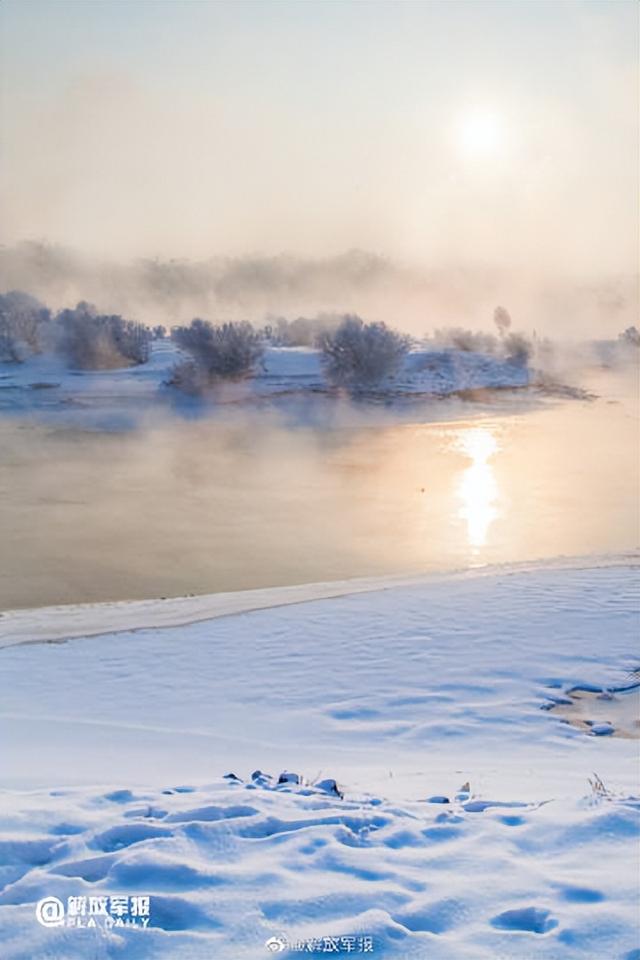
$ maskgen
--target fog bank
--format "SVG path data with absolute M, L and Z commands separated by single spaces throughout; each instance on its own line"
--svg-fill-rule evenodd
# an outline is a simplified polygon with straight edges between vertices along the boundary
M 95 258 L 63 246 L 41 242 L 25 242 L 0 249 L 0 290 L 20 289 L 33 294 L 55 310 L 86 300 L 95 303 L 100 310 L 119 313 L 152 325 L 186 323 L 195 316 L 216 320 L 247 319 L 260 323 L 272 316 L 310 316 L 324 312 L 353 312 L 373 320 L 382 320 L 419 337 L 446 325 L 491 329 L 495 305 L 506 305 L 518 330 L 570 338 L 611 338 L 636 320 L 638 313 L 638 277 L 632 274 L 596 276 L 589 280 L 523 270 L 464 264 L 439 267 L 406 263 L 357 249 L 334 257 L 310 258 L 284 254 L 277 256 L 213 257 L 203 260 L 143 258 L 128 261 Z

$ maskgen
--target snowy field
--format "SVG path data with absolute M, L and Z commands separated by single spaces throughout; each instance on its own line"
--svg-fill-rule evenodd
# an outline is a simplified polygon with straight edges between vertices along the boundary
M 2 649 L 1 735 L 6 789 L 0 795 L 0 953 L 4 960 L 156 960 L 234 960 L 279 955 L 365 955 L 412 960 L 589 959 L 638 960 L 638 739 L 614 735 L 618 704 L 632 694 L 640 661 L 636 558 L 480 571 L 437 577 L 324 599 L 271 592 L 271 607 L 209 610 L 211 618 L 177 627 L 134 618 L 140 629 L 65 641 L 63 620 L 49 627 L 49 642 L 32 642 L 24 613 L 3 617 L 12 645 Z M 594 729 L 578 728 L 551 709 L 577 687 L 595 692 L 612 705 L 609 731 L 600 709 Z M 62 924 L 45 926 L 35 920 L 36 902 L 57 897 L 67 912 Z M 100 621 L 101 607 L 83 607 L 78 615 L 86 634 Z M 43 915 L 57 920 L 51 903 Z

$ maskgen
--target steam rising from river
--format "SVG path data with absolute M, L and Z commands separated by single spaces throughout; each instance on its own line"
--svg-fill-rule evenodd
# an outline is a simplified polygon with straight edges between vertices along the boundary
M 0 607 L 177 595 L 389 573 L 439 569 L 552 556 L 626 550 L 638 547 L 637 377 L 609 371 L 590 381 L 602 399 L 556 401 L 538 408 L 475 406 L 442 400 L 433 414 L 440 422 L 401 424 L 388 415 L 374 418 L 349 406 L 336 409 L 331 429 L 289 424 L 276 414 L 255 410 L 192 421 L 155 415 L 126 431 L 98 430 L 11 416 L 0 417 L 0 526 L 2 530 Z

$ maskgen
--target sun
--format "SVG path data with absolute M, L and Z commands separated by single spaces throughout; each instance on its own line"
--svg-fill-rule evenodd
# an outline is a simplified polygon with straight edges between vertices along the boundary
M 472 159 L 478 159 L 495 157 L 503 152 L 506 140 L 506 132 L 503 118 L 497 111 L 487 108 L 483 108 L 470 111 L 461 116 L 456 129 L 456 140 L 459 151 L 465 156 Z

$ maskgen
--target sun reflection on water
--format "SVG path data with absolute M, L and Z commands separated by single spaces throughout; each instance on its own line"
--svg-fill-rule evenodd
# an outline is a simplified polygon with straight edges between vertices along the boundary
M 473 462 L 462 473 L 457 488 L 457 495 L 461 503 L 457 516 L 466 521 L 468 542 L 475 552 L 486 543 L 488 531 L 499 512 L 496 505 L 499 495 L 499 490 L 490 460 L 499 448 L 496 438 L 490 429 L 483 427 L 475 427 L 462 430 L 459 434 L 455 445 L 456 449 L 468 457 Z

